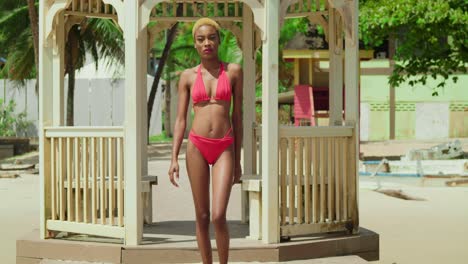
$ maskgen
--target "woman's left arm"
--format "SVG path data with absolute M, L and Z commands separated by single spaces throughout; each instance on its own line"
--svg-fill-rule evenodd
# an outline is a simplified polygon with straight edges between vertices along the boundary
M 243 119 L 242 111 L 243 89 L 243 72 L 241 66 L 237 64 L 232 64 L 232 77 L 234 81 L 233 86 L 233 105 L 232 120 L 234 135 L 234 155 L 234 183 L 240 183 L 240 178 L 242 173 L 240 160 L 241 158 L 241 150 L 243 135 L 243 128 L 242 117 Z

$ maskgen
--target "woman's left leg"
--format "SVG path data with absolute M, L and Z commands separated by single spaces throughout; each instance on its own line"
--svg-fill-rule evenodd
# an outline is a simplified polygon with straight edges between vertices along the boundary
M 229 232 L 226 219 L 226 212 L 231 191 L 233 179 L 233 167 L 234 161 L 233 148 L 231 144 L 220 156 L 212 168 L 212 194 L 213 192 L 212 201 L 212 218 L 211 216 L 215 231 L 215 235 L 220 264 L 227 263 L 229 254 Z

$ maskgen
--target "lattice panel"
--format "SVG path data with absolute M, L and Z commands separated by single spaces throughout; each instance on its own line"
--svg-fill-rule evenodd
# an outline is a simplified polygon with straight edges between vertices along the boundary
M 397 103 L 395 107 L 395 111 L 400 112 L 414 112 L 416 109 L 416 107 L 414 103 Z
M 113 6 L 109 4 L 105 4 L 102 0 L 72 0 L 71 5 L 66 9 L 66 14 L 86 16 L 92 16 L 103 17 L 116 16 L 116 11 Z
M 178 1 L 164 2 L 159 4 L 154 7 L 151 13 L 151 20 L 155 20 L 162 21 L 168 19 L 172 19 L 177 16 L 177 10 L 179 10 L 179 17 L 188 19 L 188 20 L 196 18 L 208 16 L 216 18 L 217 20 L 227 18 L 232 21 L 234 18 L 238 18 L 240 22 L 242 15 L 243 4 L 238 1 L 224 1 L 221 0 L 217 1 L 196 1 L 192 2 L 186 1 Z
M 466 103 L 451 103 L 449 107 L 449 110 L 452 112 L 468 112 L 468 104 Z

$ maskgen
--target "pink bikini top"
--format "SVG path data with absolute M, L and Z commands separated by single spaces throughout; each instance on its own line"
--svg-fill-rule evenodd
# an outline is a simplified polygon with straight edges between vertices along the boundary
M 231 100 L 231 88 L 229 80 L 224 70 L 223 62 L 222 62 L 219 70 L 218 79 L 215 96 L 211 98 L 208 96 L 206 90 L 201 73 L 201 64 L 199 67 L 197 72 L 197 76 L 195 82 L 192 92 L 192 99 L 194 105 L 201 102 L 206 101 L 210 101 L 211 99 L 228 101 L 229 103 Z

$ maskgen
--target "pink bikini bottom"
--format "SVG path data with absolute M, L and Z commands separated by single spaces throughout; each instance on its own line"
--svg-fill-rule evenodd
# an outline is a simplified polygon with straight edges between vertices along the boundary
M 207 138 L 196 134 L 192 131 L 190 131 L 189 136 L 190 141 L 194 144 L 208 163 L 208 164 L 213 165 L 219 157 L 234 141 L 234 137 L 229 135 L 232 130 L 232 126 L 227 132 L 223 138 Z

